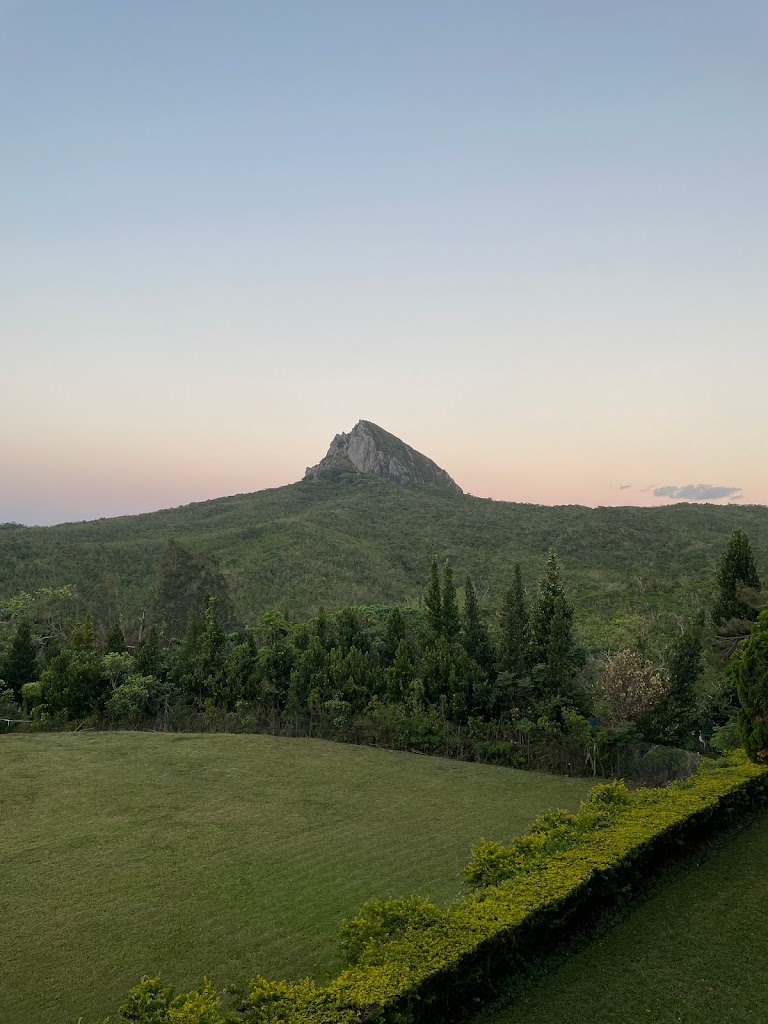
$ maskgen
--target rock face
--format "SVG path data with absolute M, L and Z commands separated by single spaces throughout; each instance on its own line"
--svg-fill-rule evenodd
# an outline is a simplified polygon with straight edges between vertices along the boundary
M 461 489 L 449 475 L 431 460 L 397 438 L 370 421 L 360 420 L 349 433 L 342 433 L 335 436 L 325 457 L 319 464 L 306 470 L 304 480 L 312 480 L 346 471 L 379 476 L 399 484 L 427 486 L 455 493 L 462 493 Z

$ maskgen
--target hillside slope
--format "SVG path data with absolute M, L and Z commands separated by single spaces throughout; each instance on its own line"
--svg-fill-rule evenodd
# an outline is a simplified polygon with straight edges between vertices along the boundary
M 118 583 L 125 613 L 137 612 L 150 598 L 154 568 L 170 537 L 193 549 L 215 553 L 228 577 L 238 611 L 245 620 L 253 620 L 267 607 L 278 607 L 298 616 L 346 604 L 405 602 L 420 598 L 432 554 L 451 559 L 459 583 L 470 572 L 485 605 L 493 605 L 509 580 L 514 561 L 520 561 L 529 584 L 536 582 L 549 546 L 558 548 L 568 585 L 585 615 L 620 628 L 622 621 L 691 604 L 711 584 L 713 570 L 732 530 L 740 526 L 749 534 L 764 578 L 768 567 L 768 508 L 678 504 L 664 508 L 615 508 L 553 507 L 501 502 L 424 487 L 402 486 L 377 477 L 347 474 L 336 480 L 322 479 L 140 515 L 49 527 L 3 527 L 0 531 L 0 598 L 44 586 L 75 584 L 86 603 L 95 600 L 101 581 L 111 576 Z

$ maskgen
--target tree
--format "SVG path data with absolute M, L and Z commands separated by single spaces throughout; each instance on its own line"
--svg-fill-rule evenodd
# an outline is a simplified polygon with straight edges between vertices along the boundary
M 545 677 L 549 692 L 564 692 L 573 673 L 574 663 L 574 645 L 571 628 L 572 609 L 563 595 L 557 595 L 554 601 L 554 612 L 549 631 L 549 638 L 546 651 L 546 670 Z
M 465 582 L 464 595 L 464 602 L 462 611 L 461 640 L 462 645 L 467 653 L 483 670 L 487 675 L 491 674 L 494 667 L 495 657 L 488 630 L 482 619 L 475 589 L 471 579 L 467 577 Z
M 623 650 L 614 655 L 605 665 L 598 684 L 598 694 L 609 706 L 608 722 L 612 727 L 626 722 L 636 722 L 657 707 L 666 694 L 668 684 L 661 674 L 655 671 L 651 663 L 643 660 L 637 652 L 630 650 Z
M 696 722 L 697 710 L 695 686 L 701 671 L 702 645 L 698 634 L 690 630 L 684 630 L 677 635 L 668 649 L 666 657 L 668 688 L 661 702 L 652 714 L 649 725 L 654 738 L 667 743 L 681 745 L 689 738 Z
M 522 579 L 520 563 L 514 565 L 512 585 L 504 592 L 501 611 L 499 653 L 499 667 L 502 672 L 509 672 L 520 678 L 527 676 L 531 666 L 531 630 L 528 606 Z
M 202 614 L 206 599 L 210 596 L 217 598 L 219 615 L 227 628 L 233 623 L 233 611 L 227 583 L 216 560 L 213 556 L 187 550 L 172 539 L 156 569 L 154 602 L 156 619 L 163 627 L 166 637 L 182 637 L 192 616 Z
M 749 539 L 746 533 L 740 529 L 736 529 L 731 536 L 727 547 L 721 559 L 717 575 L 717 595 L 712 612 L 713 622 L 718 626 L 732 619 L 744 619 L 753 620 L 757 618 L 757 608 L 745 599 L 744 588 L 760 590 L 761 585 Z
M 461 628 L 461 623 L 456 590 L 453 580 L 452 568 L 450 562 L 446 559 L 443 569 L 442 594 L 442 614 L 441 619 L 442 633 L 449 642 L 457 641 Z
M 553 623 L 557 614 L 560 619 L 560 631 L 570 631 L 570 625 L 573 615 L 573 609 L 566 597 L 562 582 L 556 553 L 554 549 L 550 550 L 544 574 L 539 583 L 537 598 L 534 605 L 531 624 L 532 651 L 534 663 L 547 664 Z
M 572 678 L 578 661 L 578 653 L 572 632 L 573 607 L 566 597 L 555 550 L 551 548 L 544 574 L 539 583 L 538 591 L 531 622 L 531 660 L 533 664 L 532 675 L 540 696 L 547 699 L 558 696 L 567 696 L 569 701 L 576 699 L 576 692 L 568 684 Z
M 106 643 L 106 653 L 114 653 L 119 654 L 126 651 L 126 646 L 124 633 L 122 627 L 119 623 L 114 623 L 110 628 L 108 633 Z
M 385 671 L 387 700 L 393 703 L 403 703 L 407 698 L 415 676 L 415 668 L 407 642 L 403 638 L 398 645 L 395 656 L 390 665 Z
M 72 718 L 78 718 L 97 712 L 110 689 L 108 680 L 103 675 L 102 659 L 96 649 L 96 637 L 90 617 L 73 627 L 69 642 L 52 660 L 42 674 L 43 695 L 51 711 Z
M 424 616 L 428 640 L 433 640 L 442 634 L 442 595 L 437 557 L 433 555 L 428 582 L 424 595 Z
M 381 661 L 384 666 L 389 666 L 394 662 L 401 642 L 406 641 L 406 627 L 404 618 L 399 607 L 394 607 L 390 612 L 386 621 L 379 649 Z
M 134 665 L 137 675 L 160 677 L 162 670 L 161 636 L 159 628 L 153 624 L 137 648 L 134 658 Z
M 29 620 L 22 619 L 17 625 L 4 660 L 2 670 L 2 676 L 7 685 L 11 688 L 16 699 L 20 700 L 22 686 L 37 679 L 37 653 Z
M 728 666 L 728 674 L 736 685 L 740 706 L 738 725 L 741 742 L 749 757 L 755 761 L 768 762 L 768 615 L 764 610 L 759 619 L 761 629 L 742 642 Z

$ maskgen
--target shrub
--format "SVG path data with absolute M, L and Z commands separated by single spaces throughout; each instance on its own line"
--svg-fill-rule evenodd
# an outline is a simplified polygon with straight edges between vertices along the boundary
M 568 929 L 585 923 L 682 850 L 766 799 L 768 768 L 753 763 L 740 751 L 720 762 L 705 761 L 695 776 L 662 789 L 642 789 L 630 794 L 620 782 L 599 786 L 576 814 L 552 812 L 536 820 L 530 833 L 508 845 L 481 841 L 465 874 L 471 891 L 444 911 L 422 900 L 371 901 L 354 921 L 345 923 L 342 935 L 351 965 L 322 989 L 308 980 L 295 984 L 254 980 L 234 1019 L 249 1024 L 407 1024 L 430 1017 L 451 1019 L 459 1006 L 487 988 L 497 974 L 509 972 L 510 964 L 535 947 L 548 946 Z M 132 1020 L 142 1024 L 218 1024 L 218 1006 L 206 986 L 187 997 L 188 1016 L 177 1017 L 177 1004 L 135 1000 Z

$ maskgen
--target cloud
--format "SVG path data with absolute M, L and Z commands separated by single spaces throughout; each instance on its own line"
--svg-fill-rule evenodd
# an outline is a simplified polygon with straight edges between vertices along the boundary
M 618 489 L 623 491 L 631 488 L 633 484 L 629 483 L 624 483 L 626 484 L 620 484 Z
M 707 484 L 689 484 L 682 486 L 665 486 L 655 488 L 653 492 L 654 496 L 682 500 L 696 501 L 703 500 L 719 500 L 725 498 L 741 499 L 741 488 Z

